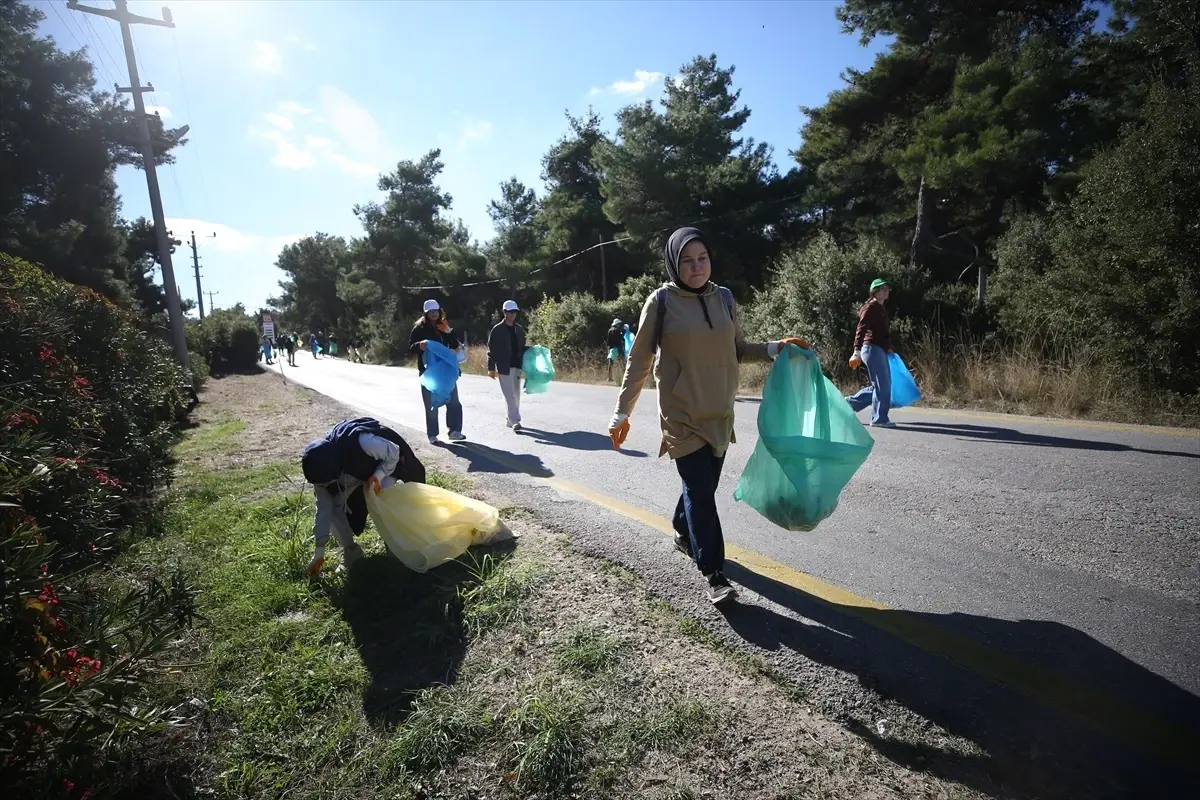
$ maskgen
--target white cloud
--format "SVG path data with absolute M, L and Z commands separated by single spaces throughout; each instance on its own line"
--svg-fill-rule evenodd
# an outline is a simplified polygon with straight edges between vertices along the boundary
M 310 114 L 312 110 L 295 101 L 284 101 L 277 104 L 276 109 L 278 113 L 290 116 L 305 116 Z
M 206 240 L 205 245 L 225 254 L 273 254 L 286 245 L 303 238 L 303 234 L 271 235 L 261 235 L 247 234 L 221 223 L 191 218 L 181 218 L 167 217 L 166 222 L 167 229 L 172 230 L 174 237 L 182 239 L 194 230 L 198 237 L 216 233 L 215 238 Z
M 491 122 L 487 121 L 478 121 L 467 119 L 463 123 L 459 141 L 459 145 L 463 146 L 473 141 L 477 141 L 485 139 L 489 137 L 493 130 L 493 126 Z
M 270 112 L 265 115 L 266 120 L 272 125 L 282 130 L 289 131 L 294 128 L 294 122 L 290 117 L 278 113 Z
M 166 119 L 172 117 L 172 112 L 168 107 L 160 105 L 146 105 L 145 108 L 146 112 L 150 114 L 158 114 L 162 119 Z
M 317 48 L 316 44 L 297 35 L 292 34 L 287 37 L 287 41 L 291 44 L 296 45 L 309 52 L 315 52 Z
M 654 72 L 643 70 L 634 70 L 634 80 L 617 80 L 605 88 L 592 88 L 588 94 L 594 96 L 609 93 L 630 96 L 641 94 L 650 87 L 662 81 L 664 74 L 660 72 Z
M 248 65 L 252 68 L 271 74 L 279 75 L 283 73 L 281 55 L 277 45 L 269 42 L 261 41 L 255 41 L 252 53 L 248 60 Z
M 374 178 L 380 173 L 380 165 L 389 159 L 391 151 L 382 128 L 368 111 L 346 93 L 334 87 L 326 86 L 318 90 L 324 115 L 314 115 L 312 110 L 294 101 L 277 102 L 275 109 L 262 115 L 268 125 L 250 125 L 249 136 L 273 144 L 272 163 L 282 168 L 296 170 L 313 168 L 322 163 L 332 165 L 345 174 L 357 179 Z M 334 136 L 326 135 L 325 129 L 332 127 Z
M 369 112 L 346 93 L 336 87 L 324 86 L 319 89 L 319 95 L 324 113 L 343 143 L 360 158 L 369 161 L 381 161 L 390 149 L 383 129 Z

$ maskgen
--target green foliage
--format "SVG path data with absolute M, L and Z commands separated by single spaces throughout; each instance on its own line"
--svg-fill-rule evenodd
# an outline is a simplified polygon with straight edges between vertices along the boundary
M 877 239 L 862 238 L 852 247 L 840 247 L 829 234 L 822 233 L 802 248 L 787 253 L 780 259 L 765 289 L 757 293 L 745 314 L 744 322 L 747 338 L 759 340 L 772 340 L 785 333 L 804 337 L 816 348 L 825 366 L 832 369 L 850 353 L 857 319 L 856 311 L 867 298 L 867 288 L 873 278 L 884 277 L 894 284 L 894 292 L 903 286 L 904 273 L 896 254 Z
M 1193 343 L 1200 338 L 1200 279 L 1194 265 L 1200 261 L 1200 235 L 1195 224 L 1196 209 L 1200 207 L 1200 170 L 1192 144 L 1200 137 L 1200 103 L 1197 94 L 1161 87 L 1151 90 L 1142 122 L 1128 125 L 1117 146 L 1095 158 L 1068 207 L 1056 209 L 1051 217 L 1018 220 L 1002 242 L 997 282 L 1004 292 L 1002 319 L 1010 330 L 1027 334 L 1054 332 L 1079 347 L 1104 354 L 1108 361 L 1138 376 L 1146 385 L 1181 393 L 1194 393 L 1200 385 L 1200 358 Z
M 223 374 L 253 370 L 258 362 L 261 335 L 256 320 L 246 314 L 240 304 L 233 308 L 216 310 L 201 321 L 188 322 L 187 331 L 189 352 L 202 356 L 211 374 Z
M 114 173 L 117 164 L 140 164 L 140 136 L 133 111 L 115 95 L 96 92 L 93 70 L 83 51 L 65 54 L 50 38 L 38 38 L 36 28 L 45 15 L 31 5 L 6 0 L 0 4 L 0 108 L 4 108 L 0 140 L 0 250 L 41 265 L 51 273 L 125 303 L 143 300 L 144 272 L 130 262 L 127 252 L 128 231 L 119 219 Z M 156 116 L 150 123 L 159 163 L 173 162 L 172 148 L 183 143 L 179 130 L 167 130 Z
M 169 710 L 146 705 L 139 686 L 156 670 L 156 660 L 193 616 L 192 592 L 183 576 L 139 579 L 124 588 L 96 589 L 86 575 L 120 546 L 119 534 L 143 535 L 157 526 L 159 493 L 170 477 L 173 426 L 185 409 L 177 388 L 183 380 L 167 349 L 139 331 L 137 318 L 87 289 L 71 286 L 20 260 L 0 254 L 0 336 L 8 343 L 0 367 L 0 585 L 4 586 L 0 622 L 0 758 L 9 788 L 24 796 L 44 796 L 68 779 L 82 788 L 102 784 L 109 766 L 124 755 L 137 735 L 163 725 Z
M 605 333 L 613 319 L 607 307 L 590 294 L 572 293 L 557 299 L 547 299 L 530 314 L 528 330 L 530 341 L 548 347 L 557 359 L 567 356 L 577 356 L 597 350 L 603 346 Z

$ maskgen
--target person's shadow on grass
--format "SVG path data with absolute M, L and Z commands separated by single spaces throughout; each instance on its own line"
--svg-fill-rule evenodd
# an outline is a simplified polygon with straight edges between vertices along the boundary
M 351 627 L 354 642 L 371 680 L 363 695 L 363 712 L 371 722 L 391 726 L 407 717 L 417 692 L 434 685 L 451 685 L 455 681 L 468 644 L 462 622 L 459 588 L 473 583 L 472 558 L 482 559 L 485 553 L 503 559 L 515 549 L 516 541 L 512 539 L 473 549 L 458 560 L 446 563 L 424 574 L 414 572 L 387 551 L 365 557 L 353 566 L 340 590 L 330 596 Z

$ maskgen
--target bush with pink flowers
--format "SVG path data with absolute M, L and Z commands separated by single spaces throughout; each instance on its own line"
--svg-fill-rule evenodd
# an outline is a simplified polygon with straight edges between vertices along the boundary
M 154 530 L 171 470 L 170 449 L 186 407 L 180 388 L 185 381 L 168 348 L 139 329 L 137 318 L 95 293 L 52 278 L 35 266 L 0 254 L 0 476 L 0 771 L 16 796 L 85 797 L 98 791 L 107 768 L 141 734 L 164 725 L 169 712 L 145 704 L 144 683 L 158 673 L 157 658 L 193 616 L 192 593 L 182 576 L 127 576 L 121 581 L 99 580 L 108 559 L 125 544 Z

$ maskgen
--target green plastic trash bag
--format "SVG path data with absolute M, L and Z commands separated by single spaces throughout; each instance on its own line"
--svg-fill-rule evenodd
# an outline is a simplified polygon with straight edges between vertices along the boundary
M 547 391 L 555 373 L 550 350 L 543 346 L 533 346 L 527 349 L 523 357 L 522 369 L 525 375 L 525 394 L 539 394 Z
M 870 454 L 874 441 L 834 385 L 824 376 L 815 352 L 787 344 L 768 374 L 758 414 L 758 443 L 742 474 L 734 496 L 777 525 L 790 531 L 810 531 L 836 510 L 842 490 Z

